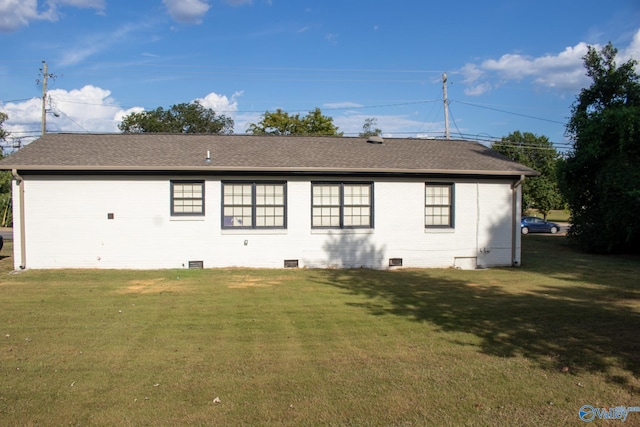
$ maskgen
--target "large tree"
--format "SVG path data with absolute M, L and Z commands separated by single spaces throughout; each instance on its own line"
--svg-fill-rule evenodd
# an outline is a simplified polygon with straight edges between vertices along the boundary
M 540 173 L 539 176 L 527 178 L 523 185 L 523 209 L 535 208 L 543 214 L 545 220 L 550 210 L 558 208 L 563 204 L 558 184 L 557 169 L 559 154 L 551 142 L 544 136 L 539 136 L 529 132 L 516 131 L 492 144 L 492 148 L 511 159 L 532 168 Z
M 0 112 L 0 141 L 4 141 L 5 139 L 9 134 L 6 130 L 3 129 L 3 126 L 4 122 L 8 119 L 8 115 L 4 112 Z
M 0 171 L 0 226 L 7 227 L 12 225 L 11 211 L 11 172 L 7 171 Z M 8 115 L 4 112 L 0 112 L 0 141 L 4 141 L 9 134 L 3 127 L 4 122 L 8 119 Z M 2 148 L 0 148 L 0 159 L 4 157 L 4 153 Z
M 338 132 L 338 127 L 333 124 L 333 118 L 323 115 L 320 109 L 317 108 L 302 117 L 298 114 L 292 115 L 278 108 L 275 112 L 265 112 L 262 117 L 262 120 L 256 124 L 254 123 L 249 124 L 247 132 L 257 135 L 319 135 L 342 136 L 342 132 Z
M 572 114 L 567 126 L 567 134 L 572 138 L 573 147 L 562 167 L 562 187 L 571 212 L 571 227 L 569 236 L 586 250 L 601 253 L 640 252 L 640 223 L 637 216 L 640 211 L 640 77 L 636 71 L 637 61 L 631 59 L 618 67 L 615 60 L 617 51 L 610 42 L 599 51 L 593 47 L 589 47 L 588 52 L 583 58 L 587 75 L 593 80 L 590 87 L 582 89 L 572 107 Z
M 7 171 L 0 171 L 0 196 L 8 194 L 10 197 L 11 189 L 11 172 Z M 0 142 L 4 142 L 10 133 L 3 128 L 4 122 L 8 119 L 8 115 L 4 112 L 0 112 Z M 4 143 L 0 148 L 0 159 L 4 158 L 4 148 L 3 150 Z
M 214 133 L 229 134 L 233 133 L 234 121 L 225 115 L 217 115 L 214 110 L 204 107 L 198 101 L 191 103 L 183 103 L 172 106 L 166 110 L 160 107 L 154 110 L 128 114 L 118 127 L 121 131 L 127 133 Z
M 359 135 L 361 137 L 379 136 L 382 134 L 382 130 L 376 127 L 377 123 L 377 118 L 367 118 L 363 124 L 362 131 Z

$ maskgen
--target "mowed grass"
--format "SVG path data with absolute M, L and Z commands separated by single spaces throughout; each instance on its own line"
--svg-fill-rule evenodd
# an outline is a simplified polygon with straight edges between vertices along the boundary
M 569 222 L 570 214 L 568 210 L 553 210 L 548 213 L 547 221 L 565 223 Z M 527 210 L 526 214 L 531 216 L 544 217 L 537 209 L 532 209 L 528 211 Z
M 344 426 L 501 425 L 583 425 L 578 416 L 579 407 L 640 406 L 640 259 L 632 257 L 601 257 L 577 253 L 559 236 L 523 236 L 523 267 L 465 271 L 450 269 L 380 271 L 358 270 L 263 270 L 239 269 L 139 271 L 106 271 L 80 270 L 11 272 L 10 244 L 1 251 L 0 270 L 0 425 L 133 425 L 327 425 Z M 624 425 L 640 425 L 640 413 L 631 413 Z

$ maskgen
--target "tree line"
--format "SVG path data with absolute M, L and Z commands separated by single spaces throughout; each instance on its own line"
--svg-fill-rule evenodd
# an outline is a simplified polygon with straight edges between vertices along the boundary
M 124 117 L 118 128 L 125 133 L 143 133 L 147 132 L 164 133 L 205 133 L 228 134 L 233 133 L 234 123 L 233 119 L 224 115 L 217 115 L 213 109 L 207 108 L 196 101 L 191 103 L 176 104 L 165 110 L 161 106 L 154 110 L 132 113 Z M 320 108 L 316 108 L 305 115 L 291 114 L 278 108 L 275 112 L 266 111 L 258 123 L 250 123 L 246 131 L 251 134 L 258 135 L 309 135 L 344 136 L 333 122 L 333 118 L 323 114 Z M 382 131 L 376 127 L 376 118 L 367 118 L 364 123 L 360 136 L 380 135 Z
M 537 208 L 545 217 L 550 210 L 565 207 L 570 211 L 570 225 L 569 238 L 585 250 L 598 253 L 640 252 L 640 222 L 636 219 L 640 209 L 640 76 L 636 70 L 637 60 L 631 59 L 618 66 L 616 62 L 617 49 L 610 43 L 599 50 L 591 45 L 583 59 L 587 77 L 591 77 L 591 86 L 583 88 L 572 105 L 570 118 L 566 128 L 566 134 L 572 142 L 572 149 L 564 155 L 560 154 L 546 137 L 527 132 L 515 131 L 492 144 L 492 148 L 513 160 L 537 170 L 541 176 L 528 178 L 523 185 L 523 208 Z M 160 132 L 165 133 L 204 133 L 233 134 L 234 122 L 232 118 L 219 114 L 196 101 L 148 111 L 132 113 L 123 118 L 119 128 L 124 133 Z M 343 136 L 332 120 L 317 108 L 305 115 L 290 114 L 278 108 L 275 112 L 266 111 L 259 122 L 248 124 L 247 132 L 256 135 L 320 135 Z M 359 136 L 364 137 L 382 134 L 374 118 L 367 118 Z M 0 177 L 0 204 L 10 193 L 10 175 L 5 171 Z M 0 111 L 0 141 L 9 135 L 1 126 L 9 117 Z
M 538 170 L 542 175 L 524 181 L 523 205 L 536 207 L 546 216 L 547 210 L 565 204 L 570 213 L 569 238 L 585 250 L 596 253 L 640 253 L 640 223 L 637 218 L 640 211 L 640 76 L 636 70 L 638 63 L 634 58 L 618 66 L 616 62 L 617 49 L 610 43 L 598 50 L 591 45 L 583 59 L 591 85 L 582 89 L 571 107 L 571 115 L 565 132 L 572 143 L 572 149 L 564 156 L 559 155 L 545 137 L 539 137 L 530 133 L 515 132 L 492 146 L 497 150 L 512 159 Z

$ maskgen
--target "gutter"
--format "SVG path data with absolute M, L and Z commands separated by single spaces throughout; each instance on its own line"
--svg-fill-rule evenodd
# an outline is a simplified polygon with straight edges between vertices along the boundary
M 517 221 L 516 221 L 518 214 L 517 210 L 518 206 L 517 201 L 518 188 L 522 185 L 525 180 L 525 175 L 520 175 L 519 179 L 511 185 L 512 193 L 512 237 L 511 246 L 512 266 L 519 266 L 518 260 L 516 258 L 516 242 L 518 234 L 515 234 L 519 232 Z
M 26 269 L 26 247 L 25 228 L 26 230 L 25 221 L 25 199 L 24 182 L 24 178 L 19 175 L 17 169 L 12 169 L 12 174 L 15 179 L 19 189 L 19 206 L 20 228 L 20 260 L 19 269 L 23 270 Z
M 129 172 L 133 173 L 138 172 L 191 172 L 195 173 L 210 172 L 214 173 L 237 172 L 254 172 L 258 173 L 269 172 L 288 174 L 293 173 L 324 174 L 342 173 L 403 174 L 425 174 L 442 175 L 520 177 L 524 174 L 530 176 L 540 175 L 537 171 L 477 169 L 445 169 L 433 168 L 429 169 L 407 168 L 370 167 L 290 166 L 219 166 L 214 164 L 200 165 L 184 165 L 180 166 L 166 165 L 152 165 L 138 166 L 106 165 L 102 166 L 90 165 L 55 165 L 7 164 L 0 166 L 0 169 L 20 168 L 24 170 L 39 172 Z

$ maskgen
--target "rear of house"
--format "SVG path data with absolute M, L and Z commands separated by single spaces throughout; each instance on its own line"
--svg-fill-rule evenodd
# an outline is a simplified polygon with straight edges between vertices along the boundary
M 329 267 L 334 268 L 447 267 L 470 268 L 520 264 L 520 204 L 522 179 L 537 172 L 511 161 L 475 142 L 448 140 L 388 139 L 381 143 L 360 138 L 231 136 L 227 135 L 78 135 L 49 134 L 0 162 L 0 168 L 13 171 L 15 268 L 118 268 L 141 269 L 206 267 Z

